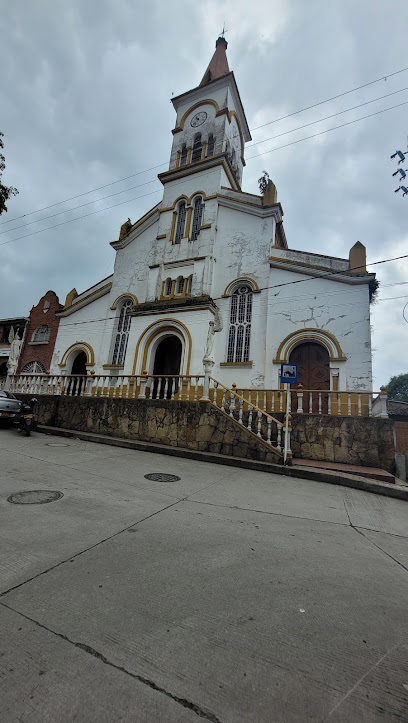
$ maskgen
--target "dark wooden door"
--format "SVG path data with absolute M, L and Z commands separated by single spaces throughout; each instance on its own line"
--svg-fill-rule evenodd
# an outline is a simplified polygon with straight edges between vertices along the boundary
M 322 391 L 330 389 L 330 364 L 329 355 L 326 349 L 322 346 L 314 342 L 306 342 L 296 347 L 290 354 L 289 363 L 298 364 L 298 382 L 302 385 L 304 390 L 317 390 Z M 312 413 L 319 413 L 319 395 L 305 393 L 303 399 L 303 408 L 304 412 L 310 412 L 310 397 L 312 400 Z M 321 397 L 321 409 L 322 413 L 327 413 L 328 399 L 328 395 L 324 393 Z M 295 411 L 297 407 L 297 403 L 292 397 L 292 410 Z

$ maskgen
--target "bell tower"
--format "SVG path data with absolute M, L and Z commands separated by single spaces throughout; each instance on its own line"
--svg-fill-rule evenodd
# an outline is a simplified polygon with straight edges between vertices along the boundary
M 229 70 L 226 52 L 227 42 L 224 37 L 218 37 L 215 51 L 199 85 L 193 89 L 171 99 L 177 115 L 173 135 L 173 140 L 168 171 L 158 175 L 165 188 L 166 203 L 171 203 L 173 194 L 170 190 L 171 186 L 184 187 L 182 193 L 189 195 L 199 189 L 204 189 L 216 194 L 222 185 L 239 191 L 241 187 L 242 175 L 245 164 L 244 153 L 245 142 L 251 140 L 250 133 L 233 72 Z M 179 195 L 174 187 L 175 197 Z

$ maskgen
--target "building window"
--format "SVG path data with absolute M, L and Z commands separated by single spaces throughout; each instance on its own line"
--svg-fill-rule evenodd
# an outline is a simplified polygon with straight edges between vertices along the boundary
M 49 340 L 50 330 L 48 326 L 46 325 L 42 325 L 35 330 L 32 337 L 32 341 L 35 342 L 46 342 Z
M 201 133 L 199 133 L 195 135 L 192 154 L 192 162 L 198 161 L 201 160 L 202 152 L 202 140 Z
M 168 278 L 165 283 L 165 287 L 164 294 L 166 296 L 170 296 L 172 292 L 172 287 L 173 283 L 171 278 Z
M 187 161 L 187 155 L 188 153 L 186 144 L 183 144 L 182 146 L 180 158 L 180 166 L 182 166 L 186 165 Z
M 183 294 L 184 288 L 184 278 L 181 276 L 180 275 L 177 279 L 176 284 L 176 294 L 179 295 Z
M 213 135 L 211 134 L 210 134 L 208 139 L 207 152 L 207 156 L 212 156 L 214 153 L 215 143 L 215 139 Z
M 191 294 L 192 286 L 192 281 L 193 277 L 194 276 L 190 275 L 187 280 L 187 284 L 186 291 L 187 294 Z
M 39 374 L 45 374 L 45 370 L 46 371 L 44 366 L 41 362 L 37 361 L 31 361 L 24 366 L 22 370 L 22 373 Z
M 179 244 L 181 240 L 184 236 L 186 217 L 186 204 L 184 201 L 179 204 L 178 211 L 176 227 L 175 240 L 175 244 Z
M 133 305 L 133 299 L 126 299 L 120 308 L 116 326 L 112 362 L 113 365 L 123 365 L 127 347 L 129 332 L 131 321 L 131 317 L 128 311 Z
M 252 306 L 252 289 L 248 286 L 239 286 L 233 293 L 231 298 L 230 321 L 227 356 L 227 362 L 245 362 L 249 361 L 250 334 L 251 328 Z
M 194 201 L 194 206 L 192 226 L 191 239 L 192 241 L 196 240 L 200 232 L 204 207 L 201 196 Z

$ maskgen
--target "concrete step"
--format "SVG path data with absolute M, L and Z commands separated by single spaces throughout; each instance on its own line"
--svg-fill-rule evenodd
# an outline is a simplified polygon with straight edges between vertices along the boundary
M 309 468 L 322 469 L 337 471 L 371 479 L 375 479 L 390 484 L 395 484 L 395 476 L 384 470 L 379 468 L 369 467 L 333 462 L 294 458 L 292 463 L 298 466 L 304 466 Z

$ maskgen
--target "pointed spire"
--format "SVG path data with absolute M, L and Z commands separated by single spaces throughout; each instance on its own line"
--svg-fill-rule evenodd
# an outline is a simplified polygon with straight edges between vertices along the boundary
M 201 87 L 212 81 L 222 77 L 230 72 L 229 69 L 226 51 L 228 44 L 224 37 L 220 36 L 216 42 L 216 49 L 202 79 L 199 87 Z

